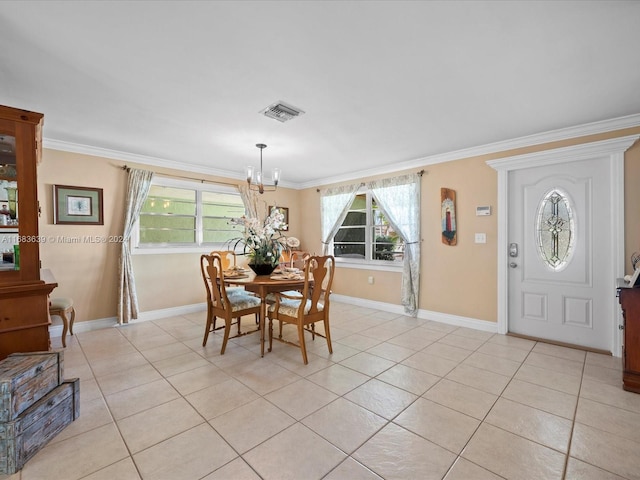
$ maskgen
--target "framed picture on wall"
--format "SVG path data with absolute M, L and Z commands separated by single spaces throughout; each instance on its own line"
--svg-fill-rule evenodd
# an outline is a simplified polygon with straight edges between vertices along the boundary
M 54 207 L 54 224 L 82 225 L 103 225 L 103 189 L 99 188 L 58 185 L 53 185 Z
M 285 227 L 280 230 L 286 231 L 290 228 L 288 228 L 289 222 L 289 209 L 286 207 L 279 207 L 269 206 L 268 211 L 270 214 L 275 207 L 279 212 L 283 214 L 284 218 Z

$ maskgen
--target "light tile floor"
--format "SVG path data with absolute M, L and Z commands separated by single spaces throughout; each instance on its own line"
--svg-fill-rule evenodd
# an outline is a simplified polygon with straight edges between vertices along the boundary
M 332 306 L 333 355 L 329 355 L 323 338 L 309 343 L 310 363 L 304 366 L 298 349 L 276 342 L 273 351 L 260 358 L 258 333 L 232 340 L 221 357 L 218 333 L 202 348 L 205 312 L 83 333 L 68 338 L 64 356 L 65 378 L 81 378 L 81 416 L 38 453 L 12 480 L 135 479 L 329 480 L 418 479 L 474 480 L 493 479 L 571 480 L 640 479 L 640 395 L 621 390 L 621 359 L 334 302 Z

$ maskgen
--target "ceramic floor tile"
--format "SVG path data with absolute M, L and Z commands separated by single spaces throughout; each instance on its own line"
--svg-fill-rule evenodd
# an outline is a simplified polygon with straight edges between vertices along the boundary
M 619 357 L 615 357 L 611 355 L 607 355 L 591 352 L 587 352 L 585 364 L 592 365 L 601 367 L 614 369 L 620 371 L 622 370 L 622 359 Z
M 382 480 L 382 478 L 363 465 L 353 459 L 354 458 L 349 457 L 328 474 L 323 480 Z
M 419 352 L 402 361 L 401 364 L 435 375 L 442 377 L 446 375 L 458 365 L 458 362 L 444 358 L 440 356 L 430 354 L 423 352 Z
M 343 452 L 302 424 L 297 423 L 246 453 L 243 457 L 263 480 L 319 480 L 341 463 L 347 457 Z M 291 452 L 313 452 L 313 455 L 296 455 Z
M 109 424 L 70 438 L 66 440 L 47 445 L 28 461 L 21 471 L 21 480 L 73 480 L 82 478 L 114 463 L 127 458 L 129 454 L 114 424 Z
M 422 371 L 402 364 L 398 364 L 379 375 L 377 379 L 385 382 L 412 393 L 416 395 L 421 395 L 439 381 L 440 377 Z
M 411 393 L 384 382 L 376 379 L 372 379 L 348 393 L 343 397 L 389 420 L 393 419 L 397 415 L 415 401 L 418 397 Z
M 504 345 L 489 341 L 478 348 L 478 352 L 497 357 L 518 362 L 523 362 L 528 355 L 529 351 L 521 348 Z
M 104 395 L 108 395 L 131 388 L 150 383 L 154 381 L 162 379 L 162 375 L 150 364 L 146 364 L 138 367 L 128 369 L 124 371 L 96 377 L 99 385 Z
M 607 368 L 591 364 L 586 364 L 584 370 L 584 374 L 583 376 L 585 380 L 592 380 L 615 386 L 622 386 L 622 372 L 615 369 Z
M 463 364 L 461 364 L 450 372 L 445 378 L 498 396 L 504 389 L 510 380 L 509 377 L 494 373 L 486 370 L 480 369 Z
M 440 341 L 433 343 L 422 350 L 423 353 L 440 357 L 459 363 L 469 356 L 472 352 L 466 349 L 442 343 Z
M 531 351 L 534 347 L 536 345 L 536 341 L 531 340 L 517 337 L 509 335 L 505 335 L 495 334 L 488 341 L 488 342 L 510 347 L 519 348 L 527 351 Z
M 577 409 L 575 421 L 606 432 L 629 439 L 640 444 L 640 414 L 597 402 L 584 398 L 580 398 Z
M 387 423 L 384 418 L 343 398 L 339 398 L 302 420 L 302 423 L 343 451 L 350 454 L 359 447 Z
M 485 422 L 525 438 L 567 454 L 568 445 L 571 435 L 572 421 L 510 400 L 500 398 L 486 417 Z
M 415 351 L 410 349 L 405 348 L 400 346 L 385 342 L 371 348 L 366 352 L 389 360 L 397 363 L 407 358 L 415 353 Z
M 541 353 L 557 357 L 580 362 L 584 362 L 586 355 L 586 351 L 582 350 L 560 346 L 541 342 L 538 342 L 534 347 L 532 351 L 537 353 Z
M 500 477 L 491 472 L 461 457 L 459 457 L 454 464 L 443 480 L 501 480 L 502 477 Z
M 297 420 L 299 420 L 319 409 L 339 397 L 334 393 L 306 379 L 301 379 L 266 395 L 264 398 Z
M 340 364 L 369 376 L 373 377 L 381 373 L 395 365 L 395 362 L 371 354 L 366 352 L 362 352 L 358 354 L 342 361 Z
M 425 393 L 423 397 L 434 402 L 480 420 L 484 418 L 496 401 L 498 396 L 455 382 L 446 379 L 442 379 Z
M 571 375 L 581 376 L 583 372 L 584 362 L 551 356 L 552 355 L 543 354 L 533 351 L 528 356 L 524 363 L 526 365 L 530 365 Z
M 566 467 L 566 480 L 640 480 L 640 423 L 640 395 L 622 390 L 621 359 L 604 355 L 333 301 L 332 306 L 333 355 L 322 338 L 307 342 L 310 364 L 303 365 L 299 349 L 278 343 L 261 358 L 258 334 L 230 340 L 226 353 L 220 356 L 221 336 L 214 333 L 202 347 L 205 311 L 75 334 L 65 350 L 65 378 L 80 377 L 81 416 L 33 457 L 21 471 L 6 480 L 122 480 L 176 479 L 235 480 L 304 479 L 349 480 L 402 479 L 475 480 L 515 479 L 560 480 Z M 565 454 L 569 427 L 573 427 L 569 456 Z M 242 329 L 252 329 L 253 318 L 245 318 Z M 314 451 L 314 455 L 291 455 L 291 451 Z M 60 345 L 59 336 L 51 344 Z
M 623 390 L 621 385 L 615 386 L 599 382 L 594 380 L 584 379 L 582 384 L 580 393 L 581 397 L 587 398 L 595 401 L 638 413 L 640 413 L 640 395 L 635 393 Z
M 203 478 L 202 480 L 260 480 L 260 478 L 243 459 L 237 458 Z
M 583 462 L 572 457 L 569 457 L 565 476 L 565 480 L 625 480 L 624 478 Z
M 481 421 L 426 399 L 420 398 L 394 419 L 395 423 L 458 455 L 480 424 Z
M 385 427 L 356 451 L 353 455 L 355 459 L 383 478 L 388 479 L 404 479 L 439 480 L 443 478 L 445 474 L 456 459 L 456 455 L 433 443 L 397 425 L 391 423 Z
M 332 341 L 362 351 L 366 350 L 382 342 L 381 341 L 373 338 L 358 334 L 353 334 L 348 336 L 334 340 L 332 336 Z
M 260 395 L 264 395 L 276 390 L 284 386 L 299 380 L 301 377 L 289 370 L 267 361 L 252 362 L 251 368 L 245 369 L 239 369 L 237 374 L 234 377 Z
M 174 400 L 149 409 L 123 419 L 117 422 L 121 433 L 131 453 L 136 453 L 161 442 L 173 436 L 188 430 L 204 422 L 203 418 L 182 398 Z
M 124 418 L 144 410 L 175 399 L 180 396 L 167 380 L 161 379 L 143 385 L 125 390 L 106 396 L 106 400 L 112 414 L 116 420 Z
M 218 384 L 228 380 L 232 377 L 216 366 L 211 364 L 208 364 L 201 367 L 199 367 L 171 376 L 167 379 L 171 384 L 180 394 L 184 396 L 210 386 Z
M 108 466 L 90 475 L 83 477 L 83 480 L 140 480 L 141 478 L 138 473 L 134 463 L 132 459 L 129 457 L 116 463 Z
M 343 395 L 369 380 L 368 376 L 350 369 L 341 365 L 334 365 L 307 377 L 307 379 L 333 392 L 338 395 Z
M 226 381 L 206 388 L 185 396 L 186 400 L 206 419 L 209 420 L 250 402 L 258 398 L 257 394 L 237 380 L 232 378 Z
M 565 455 L 559 452 L 526 439 L 496 427 L 483 423 L 478 429 L 462 453 L 462 457 L 500 476 L 510 479 L 535 480 L 562 480 Z M 500 454 L 496 455 L 497 450 Z
M 263 398 L 258 398 L 231 411 L 213 418 L 209 422 L 220 435 L 238 452 L 242 454 L 285 429 L 294 423 L 294 419 Z
M 531 383 L 549 388 L 573 395 L 577 395 L 580 389 L 581 379 L 579 376 L 565 374 L 560 372 L 556 372 L 531 365 L 522 365 L 514 377 L 515 379 Z
M 206 366 L 210 364 L 206 359 L 194 352 L 190 352 L 185 354 L 167 358 L 153 362 L 153 366 L 165 377 L 168 377 L 180 373 L 191 370 L 198 367 Z
M 210 425 L 205 423 L 198 426 L 133 455 L 134 460 L 140 472 L 143 479 L 172 480 L 179 478 L 202 478 L 238 456 L 213 429 Z
M 559 391 L 515 379 L 513 379 L 504 391 L 502 397 L 571 420 L 574 418 L 578 397 Z
M 474 352 L 462 362 L 463 364 L 486 370 L 506 376 L 512 377 L 521 366 L 521 362 L 518 362 L 493 356 L 478 352 Z
M 437 343 L 445 344 L 473 351 L 480 347 L 487 340 L 476 338 L 471 338 L 463 336 L 457 335 L 454 332 L 440 339 Z
M 576 422 L 574 428 L 570 451 L 570 455 L 584 462 L 628 479 L 635 480 L 640 479 L 640 457 L 638 453 L 640 449 L 640 444 L 629 440 Z

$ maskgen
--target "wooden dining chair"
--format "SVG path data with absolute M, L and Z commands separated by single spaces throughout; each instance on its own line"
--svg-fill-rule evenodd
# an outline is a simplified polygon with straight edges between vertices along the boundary
M 211 251 L 209 255 L 217 254 L 221 257 L 223 270 L 226 271 L 231 269 L 237 267 L 237 259 L 235 251 L 231 250 L 221 250 L 217 251 Z M 238 293 L 247 293 L 243 286 L 231 286 L 227 284 L 227 294 L 232 295 Z
M 241 329 L 241 316 L 254 314 L 258 324 L 261 307 L 261 299 L 247 292 L 240 292 L 229 295 L 224 281 L 222 256 L 215 253 L 210 255 L 202 255 L 200 260 L 202 276 L 205 284 L 207 295 L 207 322 L 202 346 L 206 346 L 209 334 L 217 330 L 224 329 L 224 335 L 221 350 L 221 356 L 224 352 L 229 338 L 234 338 L 260 330 L 259 328 L 243 333 Z M 219 317 L 224 320 L 224 326 L 216 327 L 216 320 Z M 237 324 L 237 334 L 230 336 L 231 326 Z
M 329 353 L 332 353 L 329 314 L 331 288 L 335 269 L 335 260 L 333 256 L 311 256 L 306 262 L 304 270 L 304 284 L 301 297 L 290 295 L 285 292 L 275 293 L 275 303 L 269 306 L 268 310 L 269 330 L 269 351 L 271 351 L 273 342 L 273 321 L 280 321 L 280 327 L 284 324 L 295 324 L 298 332 L 298 344 L 283 339 L 281 327 L 278 338 L 281 342 L 300 347 L 304 363 L 308 365 L 308 360 L 305 339 L 305 332 L 310 332 L 314 340 L 316 335 L 326 338 Z M 324 334 L 318 333 L 315 329 L 315 322 L 323 322 Z

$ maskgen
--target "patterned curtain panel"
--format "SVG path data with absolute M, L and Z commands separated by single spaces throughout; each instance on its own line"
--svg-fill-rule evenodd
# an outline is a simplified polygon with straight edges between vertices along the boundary
M 395 231 L 401 236 L 405 243 L 401 299 L 406 313 L 417 317 L 418 306 L 420 270 L 420 184 L 421 175 L 417 173 L 369 182 L 367 185 L 375 197 L 380 208 Z
M 329 248 L 331 240 L 335 235 L 345 218 L 359 188 L 361 184 L 355 184 L 331 188 L 321 191 L 321 220 L 323 251 L 323 255 L 330 255 Z
M 130 238 L 144 202 L 149 192 L 153 175 L 150 171 L 135 169 L 129 169 L 127 194 L 125 208 L 125 219 L 120 259 L 119 278 L 118 324 L 127 324 L 132 319 L 136 319 L 138 315 L 138 304 L 131 258 L 130 245 Z

